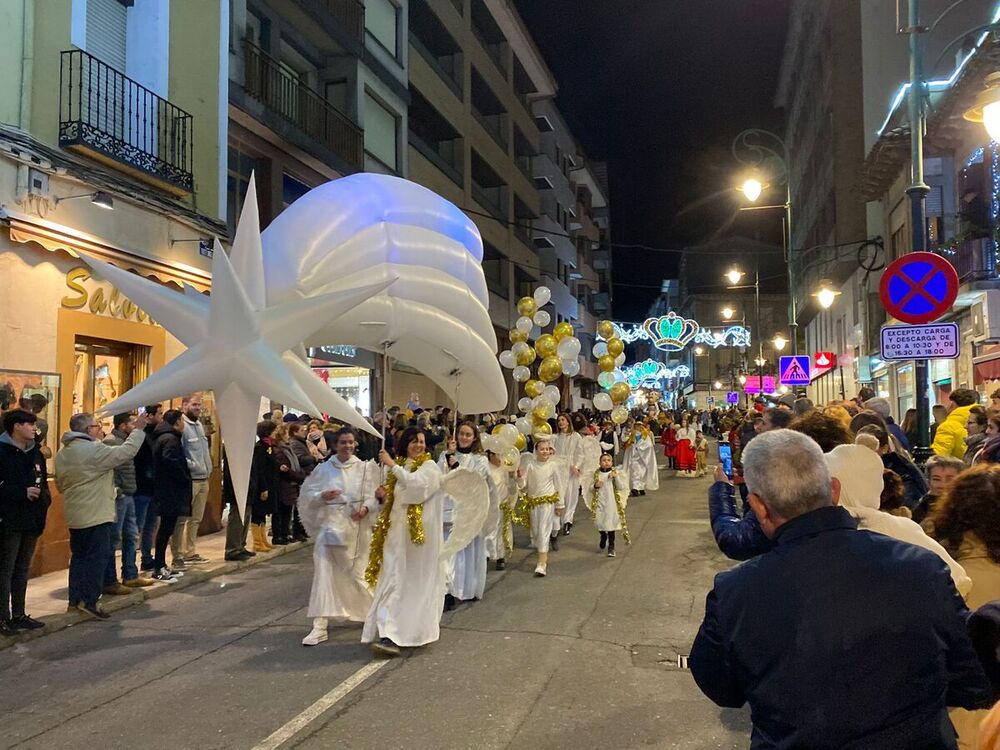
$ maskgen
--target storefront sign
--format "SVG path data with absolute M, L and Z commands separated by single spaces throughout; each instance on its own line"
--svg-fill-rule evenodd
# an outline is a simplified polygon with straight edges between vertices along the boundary
M 941 323 L 939 324 L 899 326 L 886 326 L 881 329 L 881 360 L 935 359 L 958 358 L 960 349 L 959 328 L 956 323 Z
M 761 392 L 760 383 L 760 378 L 756 375 L 747 375 L 746 382 L 743 386 L 744 393 L 749 393 L 756 394 Z M 765 375 L 763 378 L 764 392 L 769 393 L 775 392 L 776 386 L 775 377 L 771 375 Z
M 111 285 L 109 290 L 105 285 L 85 284 L 93 279 L 90 269 L 83 267 L 75 267 L 66 273 L 66 287 L 74 293 L 61 298 L 61 307 L 75 310 L 86 308 L 92 313 L 98 315 L 107 315 L 115 318 L 156 325 L 146 313 L 127 298 L 116 288 Z
M 831 352 L 815 352 L 813 358 L 813 364 L 811 376 L 814 379 L 832 370 L 837 364 L 837 358 L 835 353 Z

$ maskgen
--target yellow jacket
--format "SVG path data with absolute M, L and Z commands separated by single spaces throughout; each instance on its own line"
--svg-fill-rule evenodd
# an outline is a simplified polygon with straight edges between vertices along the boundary
M 967 447 L 964 440 L 967 435 L 966 423 L 973 405 L 957 407 L 949 413 L 944 422 L 938 426 L 931 448 L 936 455 L 946 456 L 950 455 L 959 458 L 963 458 Z

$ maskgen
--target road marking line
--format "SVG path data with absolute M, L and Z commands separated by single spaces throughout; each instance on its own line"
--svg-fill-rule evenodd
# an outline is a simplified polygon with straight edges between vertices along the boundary
M 252 748 L 252 750 L 275 750 L 298 733 L 337 703 L 348 695 L 368 678 L 388 664 L 390 660 L 386 659 L 371 662 L 358 670 L 337 686 L 272 734 Z

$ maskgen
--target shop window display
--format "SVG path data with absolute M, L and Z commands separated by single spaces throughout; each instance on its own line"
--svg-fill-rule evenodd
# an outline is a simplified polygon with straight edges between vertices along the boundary
M 61 380 L 60 375 L 52 373 L 5 370 L 0 370 L 0 414 L 12 409 L 21 408 L 31 411 L 37 415 L 38 439 L 47 458 L 51 457 L 54 447 L 54 441 L 58 439 L 59 411 Z

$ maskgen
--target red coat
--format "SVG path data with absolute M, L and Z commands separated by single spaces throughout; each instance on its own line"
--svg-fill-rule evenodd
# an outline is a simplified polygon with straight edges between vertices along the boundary
M 672 424 L 661 432 L 660 442 L 664 449 L 664 456 L 670 458 L 675 458 L 677 446 L 676 431 Z

